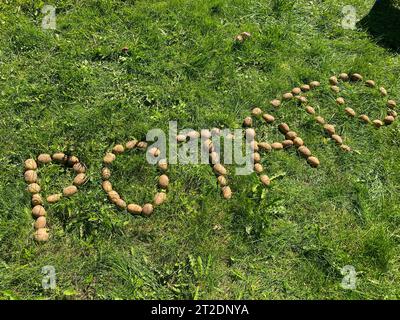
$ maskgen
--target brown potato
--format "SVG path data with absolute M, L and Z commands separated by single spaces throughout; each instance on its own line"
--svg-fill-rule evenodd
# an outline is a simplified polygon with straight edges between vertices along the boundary
M 343 81 L 348 81 L 349 79 L 349 77 L 347 73 L 341 73 L 339 76 L 339 78 Z
M 271 145 L 265 142 L 262 142 L 258 143 L 259 150 L 260 149 L 264 151 L 271 151 L 272 149 Z
M 318 115 L 315 119 L 317 123 L 322 124 L 320 125 L 325 124 L 325 119 L 323 117 L 319 116 Z
M 55 153 L 52 155 L 52 159 L 55 161 L 60 162 L 65 162 L 67 160 L 67 156 L 63 153 L 61 152 L 57 152 L 59 153 Z
M 43 200 L 41 196 L 39 195 L 41 194 L 34 194 L 33 193 L 31 202 L 33 206 L 39 205 L 43 205 Z
M 107 180 L 106 180 L 102 182 L 102 187 L 104 191 L 108 193 L 109 192 L 113 190 L 111 182 Z
M 136 139 L 134 139 L 129 141 L 128 141 L 125 146 L 126 149 L 130 150 L 136 147 L 136 146 L 138 142 Z
M 315 109 L 314 108 L 310 106 L 306 106 L 305 110 L 306 110 L 307 113 L 314 115 L 315 113 Z
M 306 104 L 308 103 L 308 99 L 306 97 L 302 96 L 296 96 L 296 99 L 301 103 Z
M 377 128 L 379 128 L 383 126 L 383 122 L 380 120 L 377 119 L 372 121 L 373 125 Z
M 103 168 L 102 169 L 102 179 L 104 180 L 108 180 L 111 176 L 111 172 L 109 168 L 105 167 Z
M 74 177 L 73 183 L 75 186 L 79 186 L 83 185 L 86 181 L 86 175 L 83 173 L 78 174 L 75 178 Z
M 43 164 L 47 164 L 52 162 L 52 158 L 50 154 L 40 154 L 37 159 L 39 163 Z
M 60 201 L 61 198 L 61 194 L 54 194 L 47 197 L 47 202 L 53 204 L 51 203 L 55 203 L 59 201 Z
M 335 134 L 334 133 L 331 137 L 333 141 L 334 140 L 338 145 L 342 145 L 343 141 L 343 140 L 339 135 Z
M 369 117 L 367 115 L 363 114 L 364 115 L 360 115 L 359 118 L 360 120 L 366 123 L 369 123 L 370 121 Z
M 129 204 L 127 207 L 128 212 L 132 213 L 133 214 L 140 214 L 142 211 L 142 207 L 136 204 Z
M 153 201 L 154 205 L 158 206 L 159 205 L 163 204 L 166 200 L 167 196 L 165 192 L 160 192 L 156 194 Z
M 385 124 L 388 125 L 392 124 L 394 122 L 395 118 L 393 116 L 389 115 L 385 117 L 384 120 Z
M 34 227 L 37 231 L 37 229 L 45 228 L 46 226 L 46 217 L 44 216 L 39 216 L 36 220 L 34 224 Z
M 226 199 L 231 199 L 232 195 L 232 192 L 230 187 L 228 186 L 226 186 L 222 188 L 223 197 Z
M 143 141 L 139 141 L 141 142 L 138 142 L 136 146 L 137 148 L 142 150 L 146 149 L 148 145 L 147 142 Z
M 26 170 L 24 174 L 24 178 L 27 183 L 33 183 L 37 182 L 37 174 L 35 170 Z
M 253 108 L 251 112 L 253 116 L 261 116 L 263 112 L 260 108 L 256 107 L 257 108 Z
M 158 165 L 159 169 L 161 169 L 163 171 L 167 171 L 168 168 L 168 164 L 166 159 L 162 159 L 158 161 Z
M 285 136 L 286 138 L 286 139 L 290 140 L 294 140 L 297 136 L 297 133 L 293 131 L 288 131 L 290 132 L 287 132 Z
M 288 148 L 292 147 L 294 143 L 293 142 L 292 140 L 284 140 L 282 143 L 282 144 L 284 148 Z
M 260 176 L 260 180 L 265 186 L 269 186 L 271 183 L 270 178 L 266 175 L 262 175 Z
M 295 137 L 297 138 L 293 139 L 293 142 L 296 147 L 301 147 L 303 144 L 304 146 L 304 144 L 303 140 L 299 137 Z
M 382 96 L 387 96 L 388 94 L 387 90 L 383 87 L 380 87 L 379 90 Z
M 77 163 L 79 162 L 79 158 L 75 156 L 71 156 L 69 157 L 68 157 L 67 161 L 68 165 L 72 166 Z
M 225 167 L 221 164 L 218 163 L 213 166 L 214 172 L 218 174 L 219 175 L 226 175 L 227 173 L 227 169 L 226 171 Z
M 346 108 L 345 109 L 346 114 L 352 117 L 354 117 L 356 114 L 356 112 L 351 108 L 348 107 Z
M 73 169 L 76 173 L 80 174 L 81 173 L 85 173 L 86 171 L 86 169 L 84 165 L 80 162 L 73 164 Z
M 336 85 L 338 84 L 338 80 L 336 76 L 333 76 L 329 78 L 329 81 L 331 85 Z
M 280 107 L 281 103 L 281 101 L 277 99 L 273 99 L 275 100 L 271 100 L 270 103 L 273 107 L 277 108 Z
M 216 152 L 211 152 L 210 155 L 210 161 L 213 165 L 214 164 L 220 163 L 220 157 L 218 153 Z
M 212 136 L 211 131 L 207 129 L 202 129 L 200 135 L 203 139 L 210 139 Z M 246 119 L 251 121 L 252 123 L 251 117 L 248 117 L 244 120 L 246 120 Z
M 363 78 L 360 74 L 356 73 L 355 73 L 351 75 L 351 80 L 354 81 L 362 81 L 363 79 Z
M 301 94 L 302 90 L 300 89 L 302 88 L 296 87 L 292 89 L 292 94 L 297 95 Z
M 245 130 L 246 138 L 250 139 L 254 139 L 256 135 L 256 133 L 254 129 L 252 128 L 248 128 Z
M 272 115 L 268 114 L 264 114 L 263 117 L 264 120 L 268 123 L 272 123 L 276 120 L 275 119 Z
M 221 132 L 222 131 L 218 128 L 215 128 L 215 127 L 211 129 L 211 136 L 220 136 Z
M 307 161 L 311 166 L 315 168 L 319 166 L 320 164 L 319 160 L 317 160 L 319 159 L 313 156 L 311 156 L 307 158 Z
M 187 133 L 187 137 L 190 139 L 198 139 L 200 137 L 200 133 L 194 130 L 191 130 L 191 131 Z
M 313 89 L 320 86 L 320 82 L 316 81 L 312 81 L 311 83 L 310 81 L 310 87 Z
M 371 87 L 372 88 L 376 86 L 376 85 L 375 81 L 371 80 L 367 80 L 366 82 L 366 86 Z
M 31 194 L 35 194 L 40 192 L 41 190 L 40 186 L 36 183 L 32 183 L 30 184 L 29 184 L 27 189 Z
M 258 173 L 264 172 L 262 171 L 264 170 L 262 165 L 260 163 L 256 163 L 254 166 L 254 170 Z
M 217 180 L 220 186 L 223 187 L 227 185 L 228 184 L 227 180 L 224 176 L 220 175 L 222 176 L 218 176 Z
M 251 127 L 252 125 L 252 118 L 250 117 L 246 117 L 243 122 L 243 126 L 247 127 Z
M 154 147 L 153 147 L 149 149 L 148 152 L 151 156 L 156 157 L 158 157 L 160 154 L 160 150 L 158 148 Z M 184 135 L 185 139 L 184 141 L 186 141 L 186 135 L 185 137 Z
M 249 146 L 250 150 L 255 151 L 259 151 L 258 142 L 254 140 L 250 142 Z
M 169 179 L 167 175 L 164 174 L 159 177 L 159 187 L 163 189 L 167 189 L 169 184 Z
M 185 142 L 187 137 L 185 136 L 187 135 L 180 134 L 179 136 L 178 134 L 176 138 L 177 142 Z M 155 149 L 159 150 L 157 148 L 153 148 L 149 150 Z
M 142 209 L 142 213 L 147 216 L 151 215 L 153 212 L 153 205 L 148 203 L 149 204 L 145 204 Z
M 325 131 L 330 135 L 336 134 L 335 133 L 335 127 L 333 125 L 329 124 L 326 124 L 323 126 Z
M 49 235 L 46 228 L 41 228 L 37 229 L 34 235 L 36 241 L 39 242 L 44 242 L 48 241 L 49 237 Z
M 275 142 L 271 144 L 272 149 L 275 150 L 282 150 L 283 148 L 283 144 L 279 142 Z
M 37 218 L 41 216 L 45 216 L 46 215 L 46 211 L 42 205 L 37 205 L 32 208 L 32 215 Z
M 397 112 L 394 110 L 388 110 L 387 113 L 387 115 L 391 116 L 395 118 L 397 117 Z
M 119 195 L 116 191 L 112 190 L 112 191 L 107 192 L 107 194 L 109 198 L 112 202 L 114 202 L 121 197 Z
M 312 154 L 311 152 L 307 147 L 303 145 L 298 148 L 298 150 L 301 156 L 302 156 L 306 158 L 310 157 Z
M 282 98 L 285 100 L 291 100 L 293 98 L 293 94 L 291 93 L 286 93 L 282 95 Z
M 332 91 L 335 93 L 339 93 L 340 92 L 340 88 L 338 86 L 334 85 L 329 88 L 331 88 L 331 92 Z
M 126 203 L 123 199 L 119 198 L 120 199 L 116 199 L 114 202 L 117 207 L 121 209 L 126 209 L 127 207 Z
M 259 162 L 261 161 L 261 157 L 259 153 L 258 152 L 254 152 L 252 156 L 253 163 L 254 162 Z
M 310 88 L 311 90 L 310 85 L 305 84 L 300 87 L 303 92 L 306 92 L 310 90 Z
M 397 105 L 397 104 L 395 100 L 388 100 L 387 105 L 389 108 L 394 109 Z
M 24 162 L 25 168 L 25 170 L 36 170 L 37 168 L 37 164 L 35 160 L 33 159 L 28 159 Z
M 70 186 L 69 186 L 63 189 L 63 194 L 66 198 L 67 197 L 74 195 L 78 190 L 76 186 L 72 185 Z
M 344 105 L 345 103 L 345 99 L 343 97 L 339 97 L 336 99 L 336 103 L 339 105 Z
M 278 128 L 281 133 L 284 134 L 288 133 L 290 130 L 289 126 L 285 123 L 280 123 L 282 124 L 279 124 Z
M 112 163 L 116 158 L 115 154 L 111 153 L 106 153 L 106 154 L 103 159 L 104 164 L 107 164 L 108 165 Z
M 112 150 L 113 153 L 116 154 L 122 154 L 125 150 L 123 145 L 119 144 L 118 144 L 114 146 Z

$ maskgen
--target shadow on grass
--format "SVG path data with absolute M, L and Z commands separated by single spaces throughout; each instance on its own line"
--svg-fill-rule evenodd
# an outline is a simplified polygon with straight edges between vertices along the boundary
M 378 0 L 373 7 L 368 15 L 358 22 L 357 26 L 367 31 L 376 41 L 380 45 L 397 53 L 400 53 L 400 1 L 396 0 Z

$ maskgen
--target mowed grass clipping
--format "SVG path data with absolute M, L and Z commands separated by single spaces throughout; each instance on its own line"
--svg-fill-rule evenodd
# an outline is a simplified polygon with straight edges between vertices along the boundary
M 41 30 L 43 1 L 7 0 L 0 5 L 0 299 L 386 299 L 400 298 L 399 242 L 400 236 L 400 148 L 398 123 L 378 130 L 345 116 L 327 85 L 328 76 L 342 72 L 357 72 L 385 87 L 393 99 L 400 101 L 400 57 L 379 46 L 362 30 L 346 30 L 341 27 L 342 6 L 349 4 L 357 8 L 358 20 L 368 13 L 374 1 L 305 1 L 206 0 L 202 1 L 64 0 L 51 2 L 57 9 L 57 31 Z M 117 143 L 124 143 L 131 138 L 144 139 L 147 131 L 154 128 L 167 129 L 169 120 L 177 120 L 180 128 L 238 128 L 254 105 L 272 113 L 268 102 L 293 88 L 312 80 L 322 81 L 323 86 L 310 96 L 310 102 L 337 130 L 355 152 L 344 153 L 323 135 L 323 130 L 304 111 L 289 104 L 274 113 L 278 122 L 286 122 L 297 131 L 321 162 L 319 169 L 312 169 L 292 151 L 271 153 L 261 161 L 273 181 L 270 188 L 263 187 L 255 174 L 242 177 L 234 176 L 234 166 L 229 166 L 233 199 L 224 201 L 209 165 L 170 166 L 168 201 L 149 218 L 134 217 L 110 204 L 101 188 L 102 156 Z M 58 151 L 76 155 L 88 168 L 89 179 L 78 194 L 47 207 L 51 237 L 48 243 L 41 245 L 34 243 L 30 200 L 23 177 L 24 159 Z M 146 163 L 141 152 L 118 157 L 112 182 L 120 194 L 130 201 L 151 201 L 157 186 L 157 171 Z M 348 106 L 373 118 L 381 116 L 385 101 L 363 86 L 353 85 L 345 90 Z M 41 168 L 39 175 L 49 192 L 56 192 L 71 182 L 73 174 L 56 165 Z M 356 290 L 343 290 L 341 268 L 351 264 L 357 271 Z M 41 268 L 48 265 L 56 267 L 57 287 L 53 290 L 43 290 Z M 275 127 L 257 126 L 258 133 L 284 140 Z M 240 45 L 233 43 L 234 36 L 243 31 L 251 32 L 252 38 Z M 124 46 L 129 48 L 127 55 L 120 52 Z

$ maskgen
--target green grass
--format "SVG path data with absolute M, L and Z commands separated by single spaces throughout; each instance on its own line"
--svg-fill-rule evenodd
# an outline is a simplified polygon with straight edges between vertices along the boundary
M 400 130 L 398 124 L 378 130 L 347 118 L 335 104 L 326 82 L 330 75 L 341 72 L 358 72 L 386 87 L 393 98 L 400 101 L 400 61 L 397 55 L 379 46 L 362 30 L 345 30 L 340 26 L 342 5 L 355 5 L 359 20 L 368 13 L 375 1 L 303 1 L 209 0 L 205 1 L 63 0 L 52 2 L 57 8 L 57 31 L 42 31 L 41 1 L 9 0 L 0 3 L 0 213 L 0 299 L 396 299 L 400 297 L 399 251 L 400 247 Z M 321 161 L 321 168 L 312 169 L 292 151 L 274 153 L 262 159 L 270 176 L 278 176 L 266 191 L 254 175 L 242 177 L 231 176 L 234 198 L 230 201 L 223 201 L 209 166 L 171 166 L 169 200 L 149 218 L 133 217 L 110 204 L 100 186 L 101 158 L 114 144 L 124 142 L 133 137 L 144 139 L 146 132 L 155 127 L 166 129 L 170 120 L 177 120 L 180 128 L 238 127 L 254 104 L 272 112 L 267 102 L 294 87 L 311 80 L 321 80 L 324 85 L 310 96 L 310 102 L 328 119 L 356 152 L 344 153 L 323 137 L 322 131 L 304 111 L 287 105 L 274 114 L 297 130 Z M 41 153 L 58 151 L 75 154 L 88 166 L 90 179 L 77 195 L 47 208 L 52 238 L 44 246 L 34 243 L 30 202 L 23 176 L 23 160 Z M 113 182 L 119 192 L 130 201 L 150 201 L 157 182 L 156 172 L 138 155 L 118 157 Z M 345 94 L 351 107 L 375 117 L 383 111 L 383 100 L 361 86 L 348 86 Z M 40 177 L 50 192 L 68 184 L 71 178 L 55 165 L 40 170 Z M 343 290 L 340 269 L 346 265 L 353 265 L 358 273 L 357 290 Z M 45 291 L 41 285 L 41 267 L 53 264 L 57 273 L 57 289 Z M 241 31 L 250 31 L 253 37 L 242 45 L 233 45 L 233 37 Z M 123 46 L 130 47 L 127 56 L 120 53 Z M 275 125 L 269 136 L 277 136 Z

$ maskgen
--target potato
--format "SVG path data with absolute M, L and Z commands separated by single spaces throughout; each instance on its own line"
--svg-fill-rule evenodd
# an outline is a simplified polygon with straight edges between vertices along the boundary
M 254 170 L 258 173 L 264 172 L 262 171 L 264 170 L 262 165 L 260 163 L 256 163 L 254 166 Z
M 275 142 L 271 144 L 272 149 L 275 150 L 282 150 L 283 148 L 283 144 L 278 142 Z
M 27 183 L 33 183 L 37 182 L 37 174 L 35 170 L 26 170 L 24 174 L 24 178 Z
M 73 183 L 75 186 L 79 186 L 83 185 L 86 181 L 86 175 L 83 173 L 78 174 L 75 178 L 74 177 Z
M 74 195 L 78 190 L 76 186 L 72 185 L 70 186 L 69 186 L 63 189 L 63 194 L 66 198 L 67 197 Z
M 211 139 L 206 139 L 208 140 L 203 141 L 203 146 L 204 150 L 208 150 L 208 152 L 213 152 L 214 150 L 214 146 Z
M 256 133 L 254 129 L 252 128 L 248 128 L 245 130 L 246 138 L 250 139 L 254 139 L 256 135 Z
M 72 166 L 79 162 L 79 158 L 78 158 L 75 156 L 71 156 L 69 157 L 68 157 L 67 161 L 68 165 Z
M 334 140 L 338 145 L 342 145 L 343 141 L 343 140 L 339 135 L 335 134 L 334 133 L 331 137 L 333 141 Z
M 260 176 L 260 180 L 265 186 L 269 186 L 271 183 L 270 178 L 266 175 L 262 175 Z
M 362 81 L 363 79 L 363 78 L 360 74 L 356 73 L 355 73 L 351 75 L 351 80 L 354 81 Z
M 367 123 L 371 122 L 370 121 L 369 117 L 367 115 L 363 114 L 359 116 L 359 119 L 364 122 Z
M 350 152 L 351 150 L 352 149 L 348 146 L 343 144 L 339 147 L 344 151 L 346 152 Z
M 344 105 L 345 103 L 345 99 L 343 97 L 339 97 L 336 99 L 336 103 L 339 105 Z
M 43 164 L 47 164 L 52 162 L 52 158 L 50 154 L 40 154 L 37 159 L 39 163 Z
M 379 90 L 382 96 L 387 96 L 388 94 L 387 90 L 383 87 L 380 87 Z
M 43 205 L 43 201 L 41 196 L 39 195 L 41 194 L 34 194 L 33 193 L 31 202 L 33 206 L 39 205 Z
M 148 150 L 148 154 L 154 157 L 158 157 L 160 154 L 160 150 L 158 148 L 154 147 L 153 147 Z M 186 141 L 186 137 L 184 136 L 185 137 L 185 141 Z
M 258 142 L 254 140 L 250 142 L 249 146 L 250 150 L 255 151 L 259 151 Z
M 137 143 L 136 147 L 142 150 L 146 149 L 148 145 L 147 142 L 143 141 L 141 141 Z
M 209 131 L 211 130 L 206 129 L 202 129 L 200 135 L 202 138 L 206 139 L 210 139 L 212 136 L 211 132 Z M 247 117 L 245 120 L 246 122 L 246 119 L 251 122 L 252 122 L 252 121 L 251 117 Z M 251 124 L 250 125 L 251 127 Z
M 310 150 L 305 146 L 303 145 L 298 148 L 298 153 L 299 151 L 300 155 L 306 158 L 310 157 L 312 154 Z
M 256 107 L 257 108 L 253 108 L 251 112 L 253 116 L 261 116 L 263 112 L 260 108 Z
M 232 192 L 230 187 L 228 186 L 224 186 L 222 189 L 223 197 L 226 199 L 231 199 L 232 195 Z
M 136 139 L 134 139 L 129 141 L 128 141 L 125 146 L 126 149 L 130 150 L 136 147 L 136 146 L 138 142 Z
M 59 152 L 58 153 L 54 153 L 52 156 L 52 158 L 54 161 L 61 162 L 65 162 L 67 160 L 67 156 L 63 153 Z
M 280 123 L 282 124 L 279 124 L 278 128 L 281 133 L 284 134 L 288 133 L 290 130 L 289 126 L 285 123 Z
M 317 160 L 319 159 L 313 156 L 311 156 L 307 158 L 307 161 L 311 166 L 315 168 L 319 166 L 320 164 L 319 160 Z
M 132 213 L 133 214 L 140 214 L 142 211 L 142 207 L 136 204 L 129 204 L 127 207 L 128 212 Z
M 200 137 L 200 133 L 194 130 L 191 130 L 191 131 L 187 133 L 187 137 L 190 139 L 198 139 Z
M 151 204 L 145 204 L 142 209 L 142 213 L 147 216 L 151 215 L 153 212 L 153 205 Z
M 220 163 L 220 157 L 218 153 L 216 152 L 211 152 L 210 155 L 210 161 L 213 165 L 214 164 Z
M 159 187 L 161 187 L 163 189 L 167 189 L 169 184 L 169 179 L 167 175 L 164 174 L 159 177 Z
M 227 180 L 224 176 L 220 175 L 222 176 L 218 176 L 217 180 L 220 186 L 223 187 L 227 185 L 228 184 Z
M 296 96 L 296 99 L 301 103 L 306 104 L 308 103 L 308 99 L 306 97 L 302 96 Z
M 290 140 L 294 140 L 297 136 L 297 133 L 293 131 L 288 131 L 290 132 L 287 132 L 285 136 L 286 138 L 286 139 Z
M 389 108 L 394 109 L 397 105 L 397 104 L 395 100 L 388 100 L 387 105 Z
M 116 158 L 115 154 L 111 153 L 106 153 L 106 154 L 103 159 L 104 164 L 107 164 L 108 165 L 112 163 Z
M 333 125 L 329 124 L 326 124 L 323 126 L 325 131 L 330 135 L 336 134 L 335 133 L 335 127 Z
M 156 194 L 153 200 L 154 205 L 158 206 L 159 205 L 163 204 L 166 200 L 167 196 L 165 192 L 160 192 Z
M 178 134 L 176 138 L 177 142 L 185 142 L 186 140 L 186 135 L 180 134 L 179 136 Z
M 334 85 L 329 88 L 331 88 L 331 92 L 332 91 L 335 93 L 339 93 L 340 92 L 340 88 L 338 86 Z
M 338 84 L 338 80 L 336 76 L 333 76 L 329 78 L 329 81 L 331 85 L 336 85 Z
M 300 87 L 303 92 L 306 92 L 310 90 L 310 88 L 311 90 L 310 85 L 305 84 Z
M 387 113 L 387 115 L 392 116 L 394 118 L 398 117 L 397 116 L 397 112 L 393 110 L 388 110 Z
M 86 169 L 84 165 L 80 162 L 73 164 L 73 169 L 76 173 L 80 174 L 81 173 L 85 173 L 86 171 Z
M 34 235 L 36 241 L 39 242 L 44 242 L 48 241 L 49 237 L 49 235 L 46 228 L 41 228 L 37 229 Z
M 392 124 L 394 122 L 395 118 L 392 116 L 389 115 L 385 117 L 384 120 L 385 124 L 388 125 Z
M 163 171 L 167 171 L 168 168 L 168 164 L 166 159 L 162 159 L 158 161 L 158 165 L 159 169 L 161 169 Z
M 284 140 L 282 143 L 283 147 L 286 148 L 292 147 L 294 143 L 293 142 L 292 140 Z
M 123 199 L 119 198 L 120 199 L 116 199 L 114 202 L 117 207 L 121 209 L 126 209 L 127 207 L 126 203 Z
M 351 108 L 348 107 L 346 108 L 345 109 L 346 114 L 352 117 L 354 117 L 356 114 L 356 112 Z
M 317 123 L 322 124 L 320 125 L 325 124 L 325 119 L 323 117 L 319 116 L 318 115 L 315 119 Z
M 222 131 L 218 128 L 215 128 L 215 127 L 211 129 L 211 136 L 220 136 L 221 132 Z
M 32 183 L 30 184 L 29 184 L 27 188 L 28 192 L 30 192 L 32 194 L 36 194 L 40 192 L 41 190 L 40 186 L 36 183 Z
M 302 90 L 300 89 L 302 88 L 296 87 L 292 89 L 292 94 L 297 95 L 301 94 Z
M 226 175 L 227 173 L 227 169 L 226 171 L 225 167 L 221 164 L 218 163 L 213 166 L 213 168 L 215 173 L 219 175 Z
M 45 228 L 46 226 L 46 218 L 45 216 L 41 216 L 37 218 L 34 224 L 34 228 L 37 229 Z
M 293 142 L 296 147 L 300 147 L 300 146 L 304 145 L 304 144 L 303 140 L 299 137 L 295 137 L 297 138 L 293 139 Z
M 28 159 L 24 162 L 25 168 L 25 170 L 36 170 L 37 168 L 37 164 L 35 160 L 33 159 Z
M 251 127 L 252 125 L 252 118 L 250 117 L 246 117 L 243 122 L 243 126 L 247 127 Z
M 275 119 L 272 115 L 268 114 L 264 114 L 263 117 L 264 120 L 268 123 L 272 123 L 276 120 Z
M 291 100 L 293 98 L 293 94 L 291 93 L 286 93 L 282 95 L 282 98 L 285 100 Z
M 371 87 L 372 88 L 376 86 L 376 85 L 375 81 L 371 80 L 367 80 L 366 82 L 366 86 Z
M 259 150 L 260 149 L 264 151 L 271 151 L 272 149 L 271 145 L 265 142 L 262 142 L 258 143 Z
M 252 156 L 253 163 L 254 162 L 259 162 L 261 161 L 261 157 L 259 153 L 258 152 L 254 152 Z
M 116 191 L 112 190 L 112 191 L 107 192 L 108 198 L 113 202 L 118 199 L 120 198 L 120 196 Z
M 275 100 L 271 100 L 270 103 L 273 107 L 277 108 L 281 105 L 281 101 L 277 99 L 273 99 Z
M 111 176 L 111 172 L 109 168 L 105 167 L 103 168 L 102 169 L 102 179 L 104 180 L 108 180 Z
M 315 109 L 314 108 L 310 106 L 306 106 L 305 110 L 306 110 L 307 113 L 314 115 L 315 113 Z
M 349 77 L 347 73 L 341 73 L 339 76 L 339 78 L 343 81 L 348 81 L 349 79 Z
M 236 41 L 234 42 L 243 43 L 245 39 L 244 39 L 242 35 L 238 34 L 240 35 L 236 35 L 234 39 Z
M 113 153 L 116 154 L 122 154 L 124 151 L 125 150 L 123 145 L 119 144 L 118 144 L 114 146 L 112 150 Z
M 320 82 L 316 81 L 312 81 L 311 83 L 310 81 L 310 86 L 312 89 L 316 88 L 320 86 Z
M 383 126 L 383 122 L 382 121 L 377 119 L 378 120 L 374 120 L 372 121 L 373 125 L 377 128 L 379 128 Z
M 52 204 L 57 202 L 60 201 L 61 197 L 61 194 L 54 194 L 47 197 L 47 202 Z
M 46 215 L 46 211 L 42 205 L 37 205 L 32 208 L 32 215 L 37 218 L 41 216 L 45 216 Z

